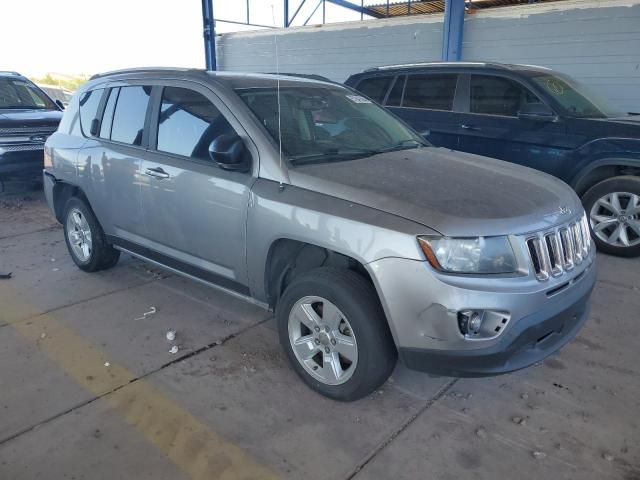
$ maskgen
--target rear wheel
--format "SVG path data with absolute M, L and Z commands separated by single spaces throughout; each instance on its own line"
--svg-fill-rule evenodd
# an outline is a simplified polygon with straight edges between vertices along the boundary
M 106 240 L 105 234 L 90 208 L 80 198 L 72 197 L 66 202 L 64 213 L 63 222 L 66 244 L 72 259 L 81 270 L 92 272 L 113 267 L 118 261 L 120 252 L 114 249 Z
M 626 257 L 635 257 L 640 255 L 640 178 L 631 176 L 624 176 L 611 178 L 597 184 L 587 191 L 582 198 L 583 204 L 589 218 L 592 236 L 599 250 L 609 254 Z
M 326 267 L 322 267 L 303 274 L 289 285 L 278 304 L 277 317 L 280 340 L 294 369 L 310 387 L 325 396 L 342 401 L 355 400 L 371 393 L 386 381 L 396 364 L 396 351 L 376 291 L 366 279 L 353 271 Z

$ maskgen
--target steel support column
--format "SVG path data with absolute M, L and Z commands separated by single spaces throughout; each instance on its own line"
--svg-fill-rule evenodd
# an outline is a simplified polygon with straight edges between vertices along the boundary
M 442 60 L 447 61 L 457 61 L 461 59 L 465 8 L 465 0 L 446 0 L 444 22 L 442 49 Z
M 215 23 L 213 9 L 212 0 L 202 0 L 203 35 L 204 39 L 206 70 L 216 70 L 215 33 Z

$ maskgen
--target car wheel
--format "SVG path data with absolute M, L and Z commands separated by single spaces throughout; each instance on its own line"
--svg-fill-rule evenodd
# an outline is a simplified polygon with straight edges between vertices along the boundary
M 73 260 L 80 269 L 88 272 L 92 272 L 113 267 L 118 261 L 120 252 L 114 249 L 106 240 L 105 234 L 90 208 L 80 198 L 72 197 L 66 203 L 64 212 L 63 223 L 66 245 Z
M 599 250 L 609 254 L 626 257 L 635 257 L 640 255 L 640 178 L 631 176 L 624 176 L 611 178 L 601 182 L 592 187 L 583 195 L 582 202 L 589 218 L 592 236 Z
M 302 274 L 288 286 L 278 304 L 276 312 L 280 341 L 294 369 L 310 387 L 325 396 L 342 401 L 352 401 L 368 395 L 385 382 L 393 370 L 396 363 L 397 353 L 375 289 L 365 278 L 351 270 L 323 267 Z

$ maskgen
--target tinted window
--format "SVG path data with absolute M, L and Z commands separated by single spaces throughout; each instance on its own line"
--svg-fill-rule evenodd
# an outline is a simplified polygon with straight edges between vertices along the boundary
M 209 146 L 214 139 L 223 134 L 233 133 L 233 129 L 218 109 L 205 97 L 201 94 L 192 90 L 175 87 L 166 87 L 163 91 L 158 128 L 157 150 L 203 160 L 209 160 Z
M 96 118 L 100 101 L 103 93 L 103 89 L 96 89 L 84 93 L 80 99 L 80 111 L 81 127 L 85 136 L 90 136 L 90 129 L 92 121 Z
M 110 91 L 106 106 L 104 112 L 100 128 L 99 137 L 109 139 L 111 135 L 111 131 L 113 119 L 115 105 L 118 95 L 120 88 L 114 88 L 110 90 Z
M 457 78 L 457 74 L 417 74 L 409 76 L 406 84 L 403 102 L 404 107 L 424 108 L 438 110 L 452 110 L 456 88 Z
M 112 140 L 132 145 L 141 145 L 146 114 L 147 107 L 151 90 L 151 87 L 133 86 L 129 87 L 121 87 L 114 114 L 111 135 Z
M 362 80 L 358 86 L 358 90 L 367 96 L 380 103 L 383 101 L 387 91 L 394 77 L 376 77 Z
M 57 108 L 53 103 L 43 92 L 30 82 L 22 78 L 4 77 L 0 79 L 0 109 L 53 109 L 57 110 Z
M 505 116 L 516 116 L 522 105 L 526 103 L 540 103 L 539 99 L 520 84 L 512 80 L 505 78 L 493 76 L 472 75 L 471 80 L 471 97 L 470 112 L 475 113 Z
M 404 87 L 406 76 L 403 75 L 396 78 L 396 80 L 390 92 L 385 105 L 392 106 L 400 106 L 401 104 Z

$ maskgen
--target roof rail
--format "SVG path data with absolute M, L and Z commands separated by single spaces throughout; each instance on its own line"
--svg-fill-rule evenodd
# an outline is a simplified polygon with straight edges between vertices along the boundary
M 7 75 L 22 76 L 21 74 L 15 71 L 1 71 L 0 69 L 0 74 Z
M 380 66 L 367 69 L 366 71 L 386 70 L 402 68 L 416 68 L 428 66 L 461 66 L 470 65 L 485 66 L 489 64 L 496 65 L 502 65 L 497 63 L 479 62 L 473 62 L 455 61 L 451 62 L 443 61 L 437 62 L 420 62 L 404 64 L 399 64 Z
M 91 76 L 89 80 L 93 80 L 99 78 L 105 77 L 105 76 L 121 74 L 132 73 L 159 72 L 157 71 L 172 72 L 203 71 L 205 70 L 189 68 L 167 67 L 139 67 L 137 68 L 121 69 L 99 73 Z

